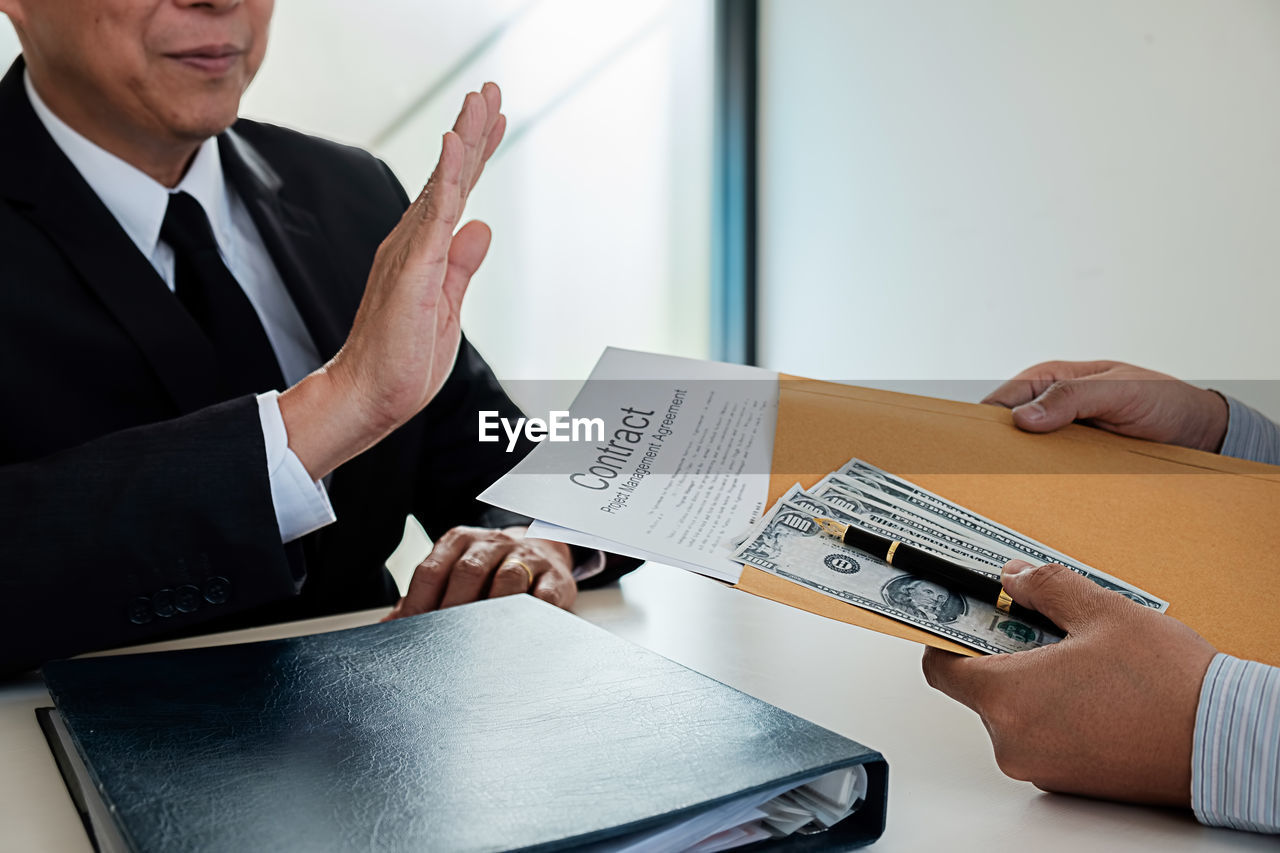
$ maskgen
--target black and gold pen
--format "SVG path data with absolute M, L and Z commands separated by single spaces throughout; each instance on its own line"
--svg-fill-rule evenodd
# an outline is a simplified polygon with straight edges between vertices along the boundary
M 976 599 L 993 603 L 997 609 L 1019 620 L 1059 634 L 1065 633 L 1044 615 L 1014 602 L 998 580 L 899 541 L 878 535 L 857 527 L 825 518 L 815 518 L 816 523 L 827 533 L 840 539 L 843 543 L 873 556 L 894 567 Z

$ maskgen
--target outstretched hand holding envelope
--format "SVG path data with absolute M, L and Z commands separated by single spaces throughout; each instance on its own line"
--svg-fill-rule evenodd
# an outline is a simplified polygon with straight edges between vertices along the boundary
M 1280 563 L 1280 468 L 1139 440 L 1073 424 L 1051 434 L 1035 435 L 1016 429 L 1009 410 L 794 378 L 781 379 L 769 499 L 774 500 L 795 483 L 813 483 L 854 452 L 866 460 L 1171 602 L 1169 611 L 1223 651 L 1273 664 L 1280 662 L 1273 626 L 1280 621 L 1280 585 L 1274 584 L 1274 566 Z M 738 587 L 819 614 L 949 650 L 961 651 L 935 636 L 834 601 L 758 571 L 745 570 Z

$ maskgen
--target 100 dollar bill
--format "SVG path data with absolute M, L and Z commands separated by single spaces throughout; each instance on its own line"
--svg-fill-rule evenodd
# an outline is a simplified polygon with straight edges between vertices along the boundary
M 816 523 L 818 502 L 809 494 L 799 503 L 779 501 L 738 548 L 734 559 L 833 597 L 887 616 L 989 654 L 1021 651 L 1059 641 L 1060 636 L 1027 624 L 996 609 L 993 602 L 986 602 L 951 591 L 940 585 L 896 569 L 823 533 Z M 822 516 L 832 508 L 823 506 Z
M 1045 545 L 861 460 L 854 457 L 830 477 L 838 485 L 842 480 L 855 484 L 860 491 L 874 493 L 887 505 L 915 514 L 918 518 L 930 519 L 936 529 L 958 533 L 983 546 L 986 550 L 1035 564 L 1058 563 L 1105 588 L 1118 592 L 1138 603 L 1161 612 L 1167 610 L 1169 603 L 1106 573 L 1080 563 L 1072 558 Z

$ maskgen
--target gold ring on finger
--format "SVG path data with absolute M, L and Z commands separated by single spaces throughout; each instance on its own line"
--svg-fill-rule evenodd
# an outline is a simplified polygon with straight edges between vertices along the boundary
M 517 566 L 523 569 L 526 573 L 528 577 L 528 583 L 529 587 L 533 587 L 534 575 L 531 569 L 523 562 L 516 560 L 510 560 L 503 564 L 505 566 Z

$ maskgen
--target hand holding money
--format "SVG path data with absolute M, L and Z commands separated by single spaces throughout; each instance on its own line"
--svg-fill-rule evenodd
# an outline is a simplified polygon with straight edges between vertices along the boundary
M 924 630 L 983 653 L 1019 652 L 1059 641 L 1062 632 L 1040 620 L 1028 621 L 1002 608 L 988 596 L 975 597 L 914 574 L 821 533 L 820 519 L 825 518 L 892 540 L 898 540 L 953 565 L 998 581 L 1003 567 L 1011 559 L 1058 564 L 1104 588 L 1114 590 L 1138 604 L 1163 613 L 1168 603 L 1115 577 L 1081 563 L 1037 541 L 855 457 L 805 491 L 799 484 L 789 490 L 740 542 L 734 544 L 733 559 L 827 595 Z
M 922 667 L 929 684 L 978 712 L 990 734 L 1001 771 L 1014 778 L 1029 781 L 1044 790 L 1146 803 L 1186 807 L 1190 802 L 1192 741 L 1201 684 L 1216 649 L 1183 623 L 1106 589 L 1058 565 L 1035 568 L 1015 559 L 1004 568 L 1003 585 L 1016 601 L 1043 613 L 1069 632 L 1067 638 L 1053 645 L 1014 654 L 969 658 L 926 648 Z

